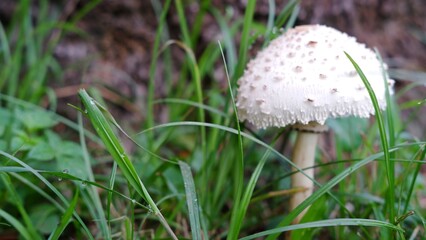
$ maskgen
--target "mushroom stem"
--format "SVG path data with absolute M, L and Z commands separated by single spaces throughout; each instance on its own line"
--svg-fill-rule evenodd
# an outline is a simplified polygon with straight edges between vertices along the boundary
M 318 133 L 313 132 L 299 131 L 297 137 L 293 153 L 293 163 L 301 169 L 311 167 L 314 165 L 315 156 L 315 152 L 318 139 Z M 291 198 L 290 203 L 290 210 L 294 209 L 308 197 L 312 194 L 314 186 L 314 182 L 306 177 L 306 176 L 299 172 L 291 176 L 291 182 L 292 188 L 301 188 L 301 191 L 296 192 Z M 314 169 L 310 168 L 310 169 L 303 170 L 305 174 L 314 179 Z M 306 208 L 303 212 L 298 215 L 294 221 L 294 223 L 299 223 L 301 219 L 304 215 L 307 210 Z

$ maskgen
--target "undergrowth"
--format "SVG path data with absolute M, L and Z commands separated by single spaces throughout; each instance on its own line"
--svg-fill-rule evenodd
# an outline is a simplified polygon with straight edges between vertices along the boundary
M 18 235 L 26 239 L 56 239 L 67 236 L 79 239 L 235 239 L 276 238 L 290 230 L 294 239 L 422 239 L 425 233 L 424 209 L 422 203 L 426 196 L 421 168 L 425 158 L 425 139 L 418 139 L 406 129 L 417 118 L 416 114 L 425 104 L 424 98 L 404 102 L 405 89 L 387 96 L 388 108 L 384 113 L 377 109 L 376 117 L 370 120 L 354 118 L 330 119 L 327 124 L 332 129 L 322 138 L 332 146 L 324 144 L 316 157 L 316 191 L 291 213 L 287 207 L 289 196 L 297 190 L 290 188 L 291 160 L 287 156 L 295 138 L 290 129 L 254 131 L 238 121 L 234 101 L 236 82 L 243 72 L 249 57 L 249 49 L 262 35 L 264 47 L 277 35 L 294 25 L 299 10 L 298 1 L 290 1 L 284 9 L 277 10 L 273 1 L 269 1 L 269 16 L 267 20 L 254 18 L 255 1 L 248 1 L 243 19 L 234 19 L 230 12 L 222 12 L 209 1 L 202 1 L 194 26 L 190 26 L 186 18 L 184 1 L 151 1 L 157 17 L 158 27 L 152 52 L 152 61 L 149 67 L 150 76 L 142 125 L 136 131 L 119 127 L 126 121 L 108 111 L 108 103 L 94 87 L 79 91 L 80 105 L 74 106 L 77 119 L 71 120 L 58 115 L 54 110 L 38 107 L 45 96 L 52 105 L 57 101 L 46 83 L 49 77 L 61 78 L 61 69 L 52 52 L 61 34 L 52 34 L 53 30 L 78 32 L 75 19 L 61 23 L 49 18 L 48 1 L 40 1 L 38 17 L 33 23 L 30 1 L 21 0 L 9 26 L 0 25 L 0 104 L 0 234 Z M 221 30 L 220 42 L 213 41 L 201 51 L 196 51 L 202 26 L 201 22 L 207 16 L 213 17 Z M 169 39 L 167 17 L 177 13 L 182 39 Z M 154 91 L 159 78 L 169 91 L 166 98 L 159 98 Z M 181 50 L 185 55 L 177 70 L 171 51 L 172 47 Z M 309 205 L 301 224 L 291 225 L 292 220 Z M 156 111 L 167 111 L 168 121 L 160 124 Z M 93 2 L 80 11 L 79 18 L 97 5 Z M 413 113 L 409 121 L 403 120 L 402 111 Z M 406 88 L 421 87 L 418 80 L 413 80 Z M 354 62 L 356 69 L 368 88 L 368 81 Z M 165 71 L 160 74 L 156 71 L 160 60 Z M 137 149 L 130 151 L 124 142 L 130 143 Z M 218 68 L 223 70 L 223 75 L 214 74 Z M 177 82 L 170 79 L 178 73 Z M 374 104 L 374 93 L 370 91 Z

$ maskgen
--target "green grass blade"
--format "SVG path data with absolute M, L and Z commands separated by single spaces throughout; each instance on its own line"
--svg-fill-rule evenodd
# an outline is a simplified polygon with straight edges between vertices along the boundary
M 231 219 L 231 221 L 228 235 L 228 239 L 237 239 L 246 213 L 251 200 L 252 195 L 258 179 L 263 168 L 268 158 L 270 152 L 268 150 L 259 162 L 254 171 L 248 183 L 240 204 L 239 203 L 238 209 L 235 213 L 236 216 Z
M 276 228 L 241 238 L 240 240 L 246 240 L 258 238 L 269 235 L 274 234 L 278 234 L 283 232 L 301 229 L 312 228 L 317 228 L 339 226 L 354 226 L 375 227 L 386 228 L 398 231 L 399 232 L 404 232 L 403 229 L 387 222 L 369 219 L 351 218 L 345 218 L 341 219 L 333 219 L 317 221 L 299 224 L 283 227 Z
M 203 20 L 205 17 L 207 11 L 213 8 L 211 5 L 211 0 L 202 0 L 204 1 L 200 1 L 199 11 L 197 11 L 197 13 L 193 22 L 193 24 L 191 32 L 191 42 L 194 44 L 196 44 L 199 38 L 204 26 Z
M 100 3 L 103 1 L 101 0 L 92 0 L 90 1 L 89 1 L 80 8 L 79 9 L 78 11 L 74 13 L 72 18 L 70 21 L 70 23 L 74 25 L 75 24 L 80 20 L 88 13 L 93 9 Z
M 201 228 L 200 215 L 197 194 L 196 195 L 194 180 L 192 175 L 190 166 L 186 162 L 179 161 L 179 165 L 184 183 L 187 204 L 189 217 L 191 228 L 192 239 L 204 239 L 201 232 Z
M 179 22 L 180 29 L 182 34 L 183 42 L 190 48 L 192 48 L 192 44 L 188 26 L 186 20 L 187 18 L 185 14 L 183 5 L 181 0 L 175 0 L 175 6 L 177 11 Z
M 110 225 L 111 219 L 111 208 L 113 197 L 113 192 L 111 191 L 108 192 L 106 207 L 107 207 L 106 211 L 106 216 L 110 229 L 111 229 Z M 114 161 L 113 166 L 110 174 L 109 181 L 109 189 L 113 190 L 114 188 L 115 181 L 117 169 L 117 163 L 115 162 Z
M 62 212 L 65 212 L 65 208 L 55 199 L 52 197 L 46 192 L 41 188 L 26 178 L 14 172 L 9 172 L 9 174 L 26 185 L 33 190 L 39 194 L 44 198 L 54 205 L 54 206 Z M 23 171 L 26 172 L 30 172 L 28 169 L 24 168 L 23 167 Z
M 3 57 L 4 64 L 9 64 L 11 60 L 11 53 L 9 43 L 9 41 L 4 30 L 3 24 L 0 21 L 0 56 L 4 56 Z
M 233 40 L 233 33 L 227 23 L 224 16 L 223 17 L 221 13 L 218 9 L 215 8 L 211 9 L 212 14 L 215 18 L 219 25 L 221 32 L 223 40 L 224 47 L 226 50 L 226 57 L 227 67 L 230 76 L 233 76 L 238 59 L 237 58 L 236 53 L 235 44 Z M 214 54 L 209 54 L 208 57 L 211 61 L 215 59 Z
M 169 8 L 172 0 L 167 0 L 164 5 L 160 16 L 158 21 L 159 23 L 152 50 L 152 59 L 150 64 L 149 73 L 149 82 L 147 98 L 147 108 L 148 113 L 146 119 L 148 129 L 154 125 L 154 109 L 153 111 L 155 88 L 155 74 L 157 67 L 157 62 L 159 55 L 160 42 L 163 35 L 163 30 L 166 23 L 166 19 Z M 147 141 L 151 143 L 155 141 L 153 141 L 153 136 L 149 134 L 149 141 Z
M 296 4 L 293 9 L 291 13 L 290 17 L 286 23 L 285 30 L 285 31 L 294 26 L 294 25 L 296 21 L 300 10 L 300 6 L 297 4 Z
M 107 120 L 103 114 L 96 101 L 89 96 L 85 90 L 79 90 L 79 96 L 87 112 L 89 118 L 94 128 L 114 160 L 120 168 L 129 184 L 149 205 L 152 208 L 153 212 L 157 217 L 166 230 L 173 239 L 177 239 L 177 238 L 148 192 L 145 186 L 139 177 L 134 167 L 119 140 L 115 135 Z
M 99 194 L 95 186 L 91 186 L 88 190 L 91 199 L 96 210 L 97 216 L 98 221 L 96 221 L 103 235 L 106 239 L 110 239 L 110 233 L 107 222 L 105 216 L 105 214 Z M 86 171 L 88 176 L 88 180 L 94 182 L 95 180 L 90 161 L 90 157 L 86 145 L 83 125 L 82 118 L 82 114 L 78 112 L 78 120 L 79 132 L 80 144 L 83 150 L 83 157 Z
M 424 163 L 418 163 L 412 175 L 413 176 L 412 179 L 411 184 L 410 182 L 408 193 L 406 194 L 406 198 L 404 206 L 402 213 L 406 213 L 408 211 L 408 207 L 414 190 L 415 184 L 420 173 L 421 167 L 424 164 L 426 153 L 426 148 L 424 144 L 421 148 L 422 150 L 422 151 L 418 159 Z
M 241 38 L 238 58 L 238 62 L 235 70 L 235 74 L 232 77 L 231 85 L 234 86 L 237 80 L 242 74 L 244 70 L 246 64 L 247 52 L 249 44 L 250 36 L 249 36 L 252 25 L 255 7 L 256 5 L 256 0 L 248 0 L 247 5 L 245 10 L 244 19 L 243 29 L 241 34 Z
M 189 45 L 183 43 L 179 41 L 170 40 L 164 45 L 167 46 L 173 44 L 175 44 L 184 50 L 187 55 L 187 57 L 190 61 L 190 67 L 193 78 L 193 82 L 195 85 L 195 89 L 197 100 L 199 105 L 203 105 L 203 96 L 201 80 L 199 69 L 196 58 L 193 51 L 190 49 Z M 201 132 L 200 136 L 201 140 L 202 164 L 201 175 L 205 177 L 202 181 L 204 186 L 208 188 L 207 172 L 206 174 L 208 163 L 206 157 L 206 146 L 207 148 L 206 139 L 206 129 L 202 126 L 200 130 Z M 205 122 L 205 114 L 203 108 L 198 108 L 198 117 L 200 122 Z
M 229 116 L 224 112 L 220 110 L 204 104 L 201 104 L 197 102 L 189 100 L 172 98 L 166 98 L 164 99 L 159 99 L 155 101 L 154 100 L 154 104 L 162 103 L 173 104 L 182 104 L 194 107 L 204 109 L 202 110 L 208 111 L 214 114 L 224 118 L 225 118 Z
M 32 239 L 42 239 L 35 229 L 34 225 L 29 216 L 22 202 L 21 198 L 15 188 L 14 185 L 10 179 L 10 177 L 5 173 L 1 173 L 0 176 L 3 182 L 6 189 L 9 193 L 11 199 L 10 200 L 17 208 L 22 217 L 22 219 L 27 229 L 29 234 L 31 235 Z
M 20 221 L 10 214 L 6 212 L 2 209 L 0 209 L 0 217 L 2 218 L 11 224 L 19 233 L 24 239 L 32 239 L 31 236 L 31 235 L 25 227 L 25 226 L 20 223 Z
M 73 199 L 63 215 L 60 221 L 60 223 L 56 228 L 54 232 L 49 236 L 49 240 L 55 240 L 59 239 L 59 238 L 67 226 L 69 224 L 78 201 L 79 197 L 79 191 L 77 187 Z
M 233 107 L 234 113 L 238 134 L 238 141 L 239 153 L 237 161 L 235 165 L 234 177 L 235 183 L 234 205 L 231 217 L 231 224 L 230 228 L 231 232 L 228 236 L 228 239 L 233 239 L 237 238 L 240 228 L 242 224 L 242 216 L 244 215 L 246 207 L 243 203 L 244 199 L 240 199 L 243 191 L 244 175 L 244 162 L 243 141 L 241 136 L 241 132 L 237 110 L 235 103 L 235 99 L 233 94 L 233 90 L 231 82 L 227 68 L 227 64 L 220 42 L 218 42 L 221 51 L 226 73 L 228 85 L 229 93 L 231 98 L 231 102 Z
M 346 51 L 345 54 L 351 62 L 362 80 L 370 96 L 371 100 L 375 110 L 377 122 L 378 124 L 381 141 L 382 146 L 384 154 L 386 174 L 388 183 L 388 193 L 387 200 L 389 201 L 388 205 L 389 217 L 391 223 L 395 223 L 395 174 L 394 163 L 390 160 L 390 156 L 388 139 L 386 135 L 385 125 L 383 119 L 380 108 L 378 103 L 377 98 L 368 80 L 358 65 L 351 57 Z
M 290 0 L 279 15 L 278 16 L 275 22 L 275 26 L 278 28 L 281 28 L 287 21 L 291 15 L 294 10 L 294 9 L 296 6 L 300 1 L 301 0 Z
M 382 157 L 385 154 L 383 153 L 377 153 L 370 156 L 362 160 L 347 168 L 339 174 L 330 180 L 316 191 L 298 206 L 292 211 L 279 223 L 278 227 L 282 227 L 285 226 L 290 225 L 293 220 L 306 208 L 319 198 L 344 179 L 351 174 L 362 167 L 378 158 Z M 278 233 L 270 236 L 266 239 L 275 239 L 278 237 Z
M 44 183 L 63 203 L 65 206 L 69 206 L 69 204 L 67 200 L 52 184 L 37 171 L 27 164 L 13 156 L 5 152 L 0 150 L 0 155 L 4 156 L 5 158 L 9 159 L 25 168 L 31 173 Z M 74 216 L 80 225 L 83 229 L 89 239 L 94 239 L 91 233 L 83 221 L 76 212 L 74 212 Z
M 267 27 L 266 33 L 265 44 L 267 44 L 270 38 L 270 36 L 274 33 L 272 32 L 277 30 L 275 26 L 274 25 L 275 15 L 276 9 L 276 5 L 274 0 L 268 0 L 268 18 L 266 27 Z

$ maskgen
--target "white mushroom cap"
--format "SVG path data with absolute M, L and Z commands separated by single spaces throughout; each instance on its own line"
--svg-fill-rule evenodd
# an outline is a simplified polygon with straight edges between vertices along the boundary
M 249 62 L 244 74 L 238 81 L 239 86 L 236 103 L 241 122 L 246 120 L 258 128 L 265 128 L 270 126 L 281 127 L 291 124 L 307 124 L 312 121 L 323 125 L 327 118 L 347 116 L 369 117 L 374 111 L 369 95 L 355 69 L 344 53 L 345 51 L 357 62 L 369 81 L 376 95 L 381 109 L 386 108 L 385 93 L 385 86 L 380 62 L 373 51 L 358 43 L 355 38 L 330 27 L 319 25 L 307 25 L 288 30 L 285 34 L 275 39 L 264 49 L 258 53 L 257 57 Z M 394 82 L 388 79 L 390 86 Z

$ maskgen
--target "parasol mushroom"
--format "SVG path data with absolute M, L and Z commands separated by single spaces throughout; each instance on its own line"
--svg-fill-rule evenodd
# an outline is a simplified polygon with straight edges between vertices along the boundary
M 357 42 L 355 38 L 330 27 L 319 25 L 305 25 L 291 29 L 275 39 L 252 60 L 248 64 L 243 76 L 238 81 L 238 93 L 236 103 L 240 120 L 246 120 L 257 128 L 280 127 L 290 125 L 299 132 L 294 146 L 292 159 L 293 163 L 301 169 L 312 167 L 314 163 L 318 134 L 327 130 L 325 123 L 326 119 L 347 116 L 354 116 L 366 118 L 374 114 L 374 109 L 367 91 L 350 61 L 345 56 L 344 51 L 348 52 L 359 65 L 368 79 L 377 97 L 381 109 L 386 108 L 385 87 L 381 65 L 374 52 L 362 44 Z M 305 189 L 291 196 L 290 209 L 294 209 L 313 192 L 314 182 L 299 172 L 291 176 L 292 188 Z M 313 169 L 303 170 L 308 177 L 315 178 Z M 295 222 L 299 222 L 304 213 L 297 217 Z M 392 80 L 387 79 L 390 85 L 394 84 Z

